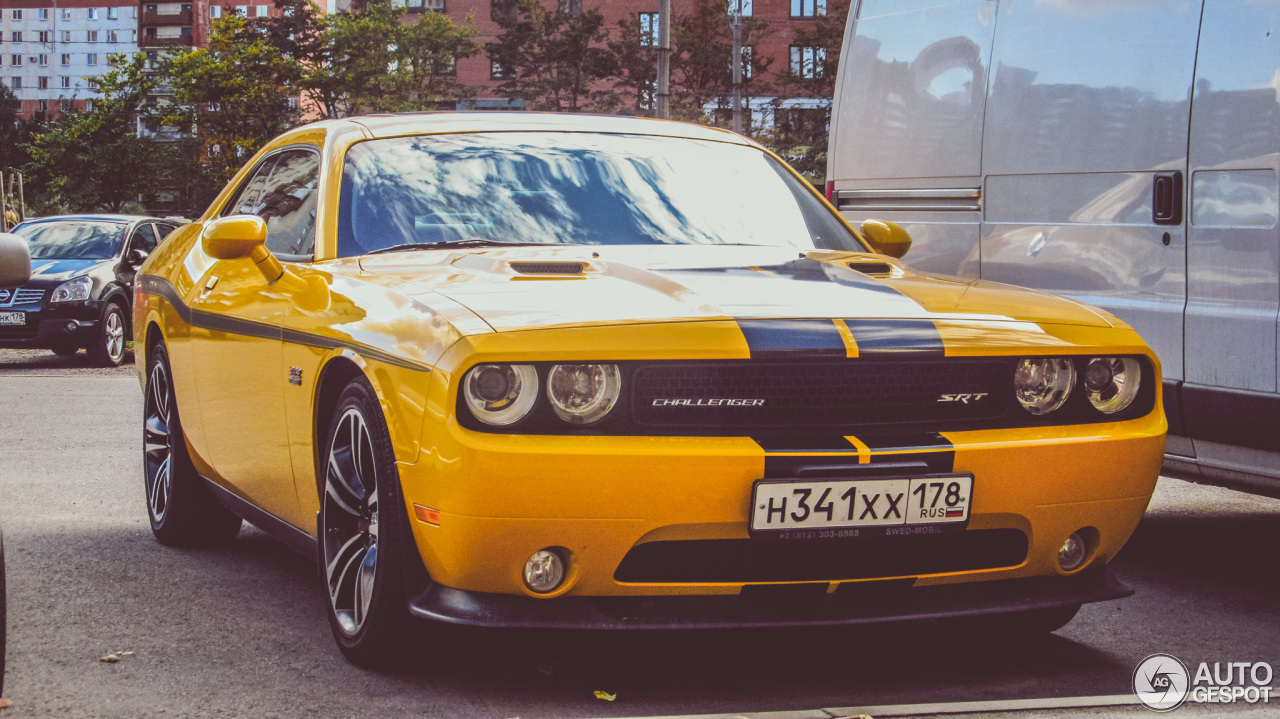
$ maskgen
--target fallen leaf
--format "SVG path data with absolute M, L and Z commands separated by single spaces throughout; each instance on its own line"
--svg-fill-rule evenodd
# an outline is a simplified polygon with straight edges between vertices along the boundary
M 100 662 L 107 663 L 116 663 L 120 661 L 120 657 L 115 654 L 109 654 L 100 658 Z
M 118 652 L 119 656 L 123 657 L 124 656 L 129 656 L 134 654 L 136 652 L 129 650 L 131 651 L 124 651 Z
M 616 700 L 616 694 L 611 694 L 597 689 L 594 693 L 595 698 L 606 701 L 612 702 Z
M 12 706 L 12 701 L 7 698 L 0 698 L 0 710 L 8 708 Z

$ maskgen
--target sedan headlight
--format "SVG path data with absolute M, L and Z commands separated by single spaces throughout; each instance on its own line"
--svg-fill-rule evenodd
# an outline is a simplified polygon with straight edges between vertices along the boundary
M 50 298 L 51 302 L 82 301 L 90 299 L 93 283 L 89 276 L 82 276 L 64 282 L 55 288 Z
M 479 420 L 489 425 L 502 426 L 510 425 L 525 417 L 534 406 L 538 396 L 538 377 L 536 369 L 530 365 L 484 364 L 472 368 L 465 377 L 462 390 L 466 402 L 473 415 Z
M 1084 383 L 1090 401 L 1094 408 L 1105 414 L 1115 414 L 1129 407 L 1137 396 L 1140 384 L 1141 370 L 1137 360 L 1129 358 L 1102 357 L 1090 359 L 1084 373 Z
M 574 424 L 590 424 L 603 419 L 617 403 L 621 387 L 620 373 L 616 364 L 576 364 L 572 365 L 555 365 L 550 371 L 547 382 L 547 394 L 554 411 L 562 420 Z
M 1014 392 L 1021 406 L 1032 415 L 1041 416 L 1049 414 L 1061 408 L 1067 401 L 1075 384 L 1076 374 L 1073 363 L 1069 359 L 1055 358 L 1043 358 L 1039 359 L 1023 359 L 1018 363 L 1014 376 Z

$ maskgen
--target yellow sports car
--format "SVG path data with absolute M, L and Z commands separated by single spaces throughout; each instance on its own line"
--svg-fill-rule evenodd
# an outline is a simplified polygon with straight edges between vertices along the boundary
M 152 529 L 164 544 L 227 541 L 245 519 L 319 559 L 334 637 L 350 660 L 369 665 L 396 655 L 414 618 L 489 627 L 658 628 L 840 624 L 999 614 L 1024 630 L 1055 630 L 1083 604 L 1130 593 L 1107 569 L 1147 507 L 1161 463 L 1165 433 L 1159 362 L 1133 329 L 1098 309 L 1033 291 L 915 273 L 899 260 L 910 238 L 892 223 L 869 222 L 856 232 L 798 175 L 758 144 L 716 129 L 635 118 L 486 113 L 361 117 L 321 122 L 287 132 L 252 159 L 199 220 L 175 231 L 137 273 L 133 325 L 145 405 L 145 488 Z

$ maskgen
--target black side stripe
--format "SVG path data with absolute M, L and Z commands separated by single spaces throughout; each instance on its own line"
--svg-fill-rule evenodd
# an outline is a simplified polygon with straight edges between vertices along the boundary
M 829 319 L 785 319 L 781 320 L 739 320 L 738 324 L 747 342 L 752 359 L 833 358 L 844 358 L 848 354 L 844 342 L 836 325 Z
M 915 319 L 844 319 L 858 347 L 859 357 L 872 354 L 895 353 L 910 354 L 914 357 L 942 357 L 945 353 L 945 347 L 936 325 L 931 320 Z
M 272 340 L 320 349 L 352 349 L 362 356 L 385 364 L 412 370 L 426 372 L 432 371 L 430 366 L 412 361 L 362 343 L 340 340 L 325 336 L 284 328 L 274 324 L 192 309 L 186 304 L 173 286 L 165 278 L 149 275 L 139 277 L 138 290 L 143 293 L 158 295 L 169 301 L 183 322 L 193 327 L 243 336 Z

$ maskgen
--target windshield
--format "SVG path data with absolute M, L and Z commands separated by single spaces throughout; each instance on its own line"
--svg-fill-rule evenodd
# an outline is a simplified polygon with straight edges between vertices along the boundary
M 344 169 L 339 230 L 339 256 L 353 256 L 400 244 L 486 240 L 495 242 L 550 244 L 752 244 L 810 249 L 864 249 L 843 223 L 800 181 L 766 153 L 752 147 L 719 142 L 664 137 L 552 132 L 500 132 L 395 138 L 362 142 L 349 149 Z
M 12 231 L 27 240 L 32 259 L 108 259 L 114 257 L 121 245 L 127 223 L 106 221 L 66 220 L 64 221 L 38 222 L 19 226 Z

